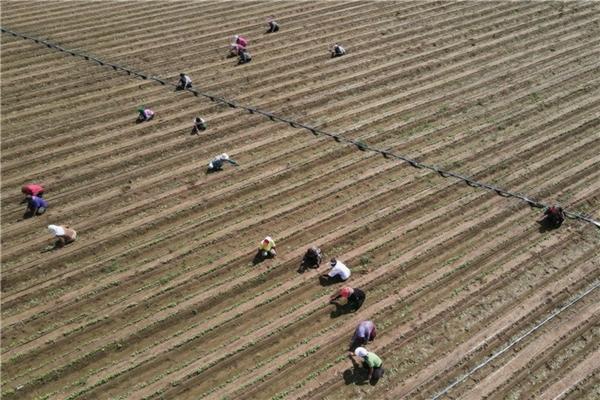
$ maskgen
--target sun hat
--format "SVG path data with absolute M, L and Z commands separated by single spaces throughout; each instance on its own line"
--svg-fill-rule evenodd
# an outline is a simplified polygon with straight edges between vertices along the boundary
M 357 347 L 355 350 L 355 355 L 361 357 L 366 357 L 368 353 L 367 349 L 363 347 Z

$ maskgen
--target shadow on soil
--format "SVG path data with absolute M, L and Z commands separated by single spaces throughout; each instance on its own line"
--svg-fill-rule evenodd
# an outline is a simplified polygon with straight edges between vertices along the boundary
M 330 313 L 330 317 L 332 318 L 336 318 L 341 316 L 344 315 L 352 313 L 355 311 L 349 304 L 345 304 L 341 305 L 336 302 L 333 302 L 329 304 L 331 304 L 335 305 L 335 309 Z
M 544 233 L 550 231 L 557 230 L 560 226 L 553 225 L 548 219 L 541 219 L 543 220 L 538 220 L 537 222 L 539 226 L 539 231 L 540 233 Z
M 253 266 L 259 264 L 268 259 L 270 259 L 274 258 L 273 256 L 269 255 L 265 257 L 266 256 L 262 256 L 261 252 L 257 252 L 254 257 L 252 261 Z
M 373 386 L 376 385 L 379 379 L 374 379 L 368 380 L 368 370 L 357 363 L 355 359 L 349 356 L 348 358 L 352 361 L 353 367 L 348 369 L 344 371 L 343 376 L 344 381 L 346 385 L 354 384 L 355 385 L 364 385 L 369 384 Z
M 332 277 L 334 278 L 327 276 L 329 275 L 322 275 L 320 276 L 319 277 L 319 281 L 320 285 L 325 287 L 328 286 L 334 285 L 334 284 L 343 282 L 343 280 L 338 276 Z

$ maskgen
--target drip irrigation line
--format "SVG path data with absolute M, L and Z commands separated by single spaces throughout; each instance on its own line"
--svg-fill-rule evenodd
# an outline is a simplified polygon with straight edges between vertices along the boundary
M 573 299 L 565 305 L 556 310 L 542 321 L 520 336 L 512 341 L 503 348 L 473 368 L 465 374 L 431 398 L 431 400 L 437 400 L 444 395 L 450 390 L 463 382 L 473 374 L 507 351 L 520 342 L 538 330 L 547 323 L 582 299 L 596 289 L 600 288 L 600 281 L 597 282 L 590 288 Z
M 335 134 L 323 131 L 313 126 L 303 124 L 251 106 L 242 105 L 231 100 L 200 91 L 193 88 L 182 89 L 191 93 L 196 97 L 201 96 L 213 102 L 220 103 L 236 109 L 242 109 L 252 114 L 259 114 L 275 122 L 284 122 L 293 128 L 307 130 L 316 136 L 320 135 L 330 137 L 339 143 L 344 143 L 356 146 L 358 150 L 378 153 L 387 159 L 395 159 L 408 163 L 411 167 L 432 170 L 444 178 L 452 178 L 463 181 L 469 186 L 494 192 L 498 195 L 507 198 L 515 198 L 527 203 L 533 208 L 547 208 L 549 205 L 518 192 L 512 192 L 496 186 L 482 182 L 460 174 L 444 170 L 434 165 L 425 164 L 409 157 L 393 153 L 389 150 L 374 148 L 359 140 L 354 140 L 339 134 Z M 102 66 L 108 66 L 117 71 L 122 71 L 145 80 L 153 80 L 164 86 L 178 87 L 177 85 L 165 81 L 159 77 L 150 75 L 143 72 L 134 70 L 122 65 L 110 63 L 86 53 L 65 48 L 48 41 L 0 27 L 1 32 L 42 44 L 50 48 L 92 61 Z M 594 225 L 600 229 L 600 223 L 591 216 L 583 213 L 569 211 L 565 210 L 564 213 L 566 217 L 583 221 Z

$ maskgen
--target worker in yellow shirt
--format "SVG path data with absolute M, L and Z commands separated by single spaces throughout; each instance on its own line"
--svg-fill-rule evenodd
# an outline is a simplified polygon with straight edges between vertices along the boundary
M 274 257 L 276 256 L 276 252 L 275 247 L 276 247 L 275 242 L 270 236 L 266 236 L 261 242 L 259 246 L 258 251 L 259 255 L 264 258 L 270 257 Z

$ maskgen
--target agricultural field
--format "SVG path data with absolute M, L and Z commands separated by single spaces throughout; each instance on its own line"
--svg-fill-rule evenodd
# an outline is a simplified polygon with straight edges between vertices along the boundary
M 559 230 L 545 230 L 537 223 L 543 211 L 513 197 L 507 197 L 357 146 L 183 91 L 5 32 L 1 33 L 1 346 L 1 396 L 8 399 L 600 399 L 600 229 L 588 222 L 569 218 Z M 226 1 L 1 1 L 1 26 L 175 84 L 181 71 L 193 77 L 195 89 L 463 175 L 599 220 L 600 214 L 600 2 Z M 352 269 L 348 284 L 368 293 L 364 305 L 354 314 L 328 303 L 329 296 L 343 284 L 323 286 L 318 278 L 328 267 L 297 272 L 303 253 L 314 244 Z M 357 322 L 367 319 L 375 321 L 379 335 L 367 347 L 382 357 L 386 375 L 374 386 L 365 381 L 365 369 L 354 367 L 346 350 Z M 44 215 L 24 220 L 21 185 L 42 181 L 50 207 Z M 48 224 L 69 225 L 78 231 L 76 242 L 50 252 Z M 226 54 L 233 34 L 247 35 L 254 61 L 240 66 Z M 276 240 L 278 257 L 253 264 L 257 245 L 268 234 Z M 240 164 L 206 175 L 207 162 L 225 151 Z M 146 105 L 157 111 L 154 120 L 136 125 L 137 106 Z M 199 135 L 190 135 L 194 116 L 206 118 L 209 128 Z M 349 51 L 345 57 L 331 58 L 327 50 L 337 40 Z M 267 17 L 273 14 L 283 29 L 266 35 Z

